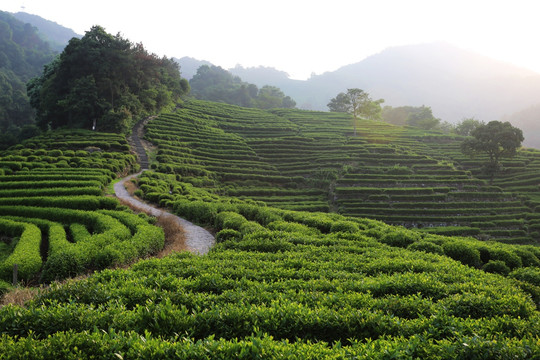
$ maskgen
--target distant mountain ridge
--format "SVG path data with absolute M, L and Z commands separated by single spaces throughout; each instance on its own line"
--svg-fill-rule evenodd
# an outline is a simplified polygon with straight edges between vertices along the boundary
M 510 114 L 532 105 L 539 101 L 534 92 L 540 90 L 540 74 L 461 49 L 446 43 L 432 43 L 388 48 L 357 63 L 344 66 L 335 71 L 313 76 L 307 80 L 301 81 L 278 77 L 273 85 L 278 85 L 293 97 L 302 107 L 315 110 L 327 110 L 326 103 L 338 93 L 352 87 L 358 87 L 370 93 L 373 98 L 384 98 L 387 105 L 395 106 L 410 105 L 415 106 L 426 105 L 432 107 L 435 115 L 445 120 L 455 123 L 465 117 L 475 116 L 486 121 L 499 118 L 505 114 Z M 239 74 L 247 81 L 257 84 L 262 77 L 269 81 L 268 68 L 243 68 L 238 66 L 229 70 L 234 74 Z
M 23 12 L 17 12 L 10 15 L 25 23 L 28 23 L 37 28 L 40 35 L 44 40 L 49 42 L 51 47 L 54 51 L 61 52 L 72 37 L 80 38 L 83 36 L 76 33 L 71 29 L 67 28 L 52 21 L 43 18 L 39 16 Z
M 344 66 L 335 71 L 313 76 L 307 80 L 301 81 L 284 78 L 283 73 L 271 68 L 244 68 L 238 66 L 229 70 L 234 74 L 240 75 L 244 80 L 258 85 L 262 78 L 268 84 L 278 86 L 295 100 L 300 108 L 316 110 L 326 110 L 329 100 L 349 88 L 360 88 L 370 93 L 373 98 L 385 98 L 385 105 L 396 106 L 430 106 L 435 116 L 452 123 L 471 117 L 486 121 L 508 118 L 523 129 L 526 138 L 525 145 L 540 148 L 540 137 L 536 137 L 536 131 L 539 127 L 530 118 L 519 120 L 519 113 L 528 108 L 540 105 L 540 74 L 533 71 L 522 68 L 462 49 L 446 43 L 432 43 L 388 48 L 357 63 Z M 271 73 L 278 75 L 272 83 Z

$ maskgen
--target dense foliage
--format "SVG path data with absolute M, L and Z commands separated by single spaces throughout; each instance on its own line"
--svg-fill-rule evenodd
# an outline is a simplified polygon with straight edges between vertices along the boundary
M 34 120 L 34 112 L 31 107 L 27 96 L 25 83 L 32 77 L 40 73 L 44 65 L 52 60 L 54 55 L 48 44 L 39 37 L 35 28 L 16 19 L 8 13 L 0 11 L 0 149 L 15 144 L 19 139 L 33 136 L 36 132 L 32 127 Z
M 197 99 L 208 100 L 247 107 L 251 107 L 264 109 L 277 108 L 293 108 L 297 105 L 290 97 L 285 95 L 279 88 L 272 86 L 263 86 L 260 90 L 256 85 L 243 82 L 238 76 L 234 76 L 229 72 L 218 66 L 212 66 L 204 65 L 199 67 L 196 73 L 190 81 L 192 93 Z
M 486 124 L 481 124 L 477 126 L 470 132 L 471 138 L 465 140 L 461 146 L 463 152 L 468 155 L 474 156 L 480 153 L 486 154 L 489 160 L 485 166 L 486 173 L 488 173 L 492 179 L 499 170 L 501 159 L 505 157 L 511 158 L 515 156 L 524 139 L 522 130 L 512 126 L 509 122 L 492 121 Z
M 181 79 L 177 64 L 170 59 L 160 58 L 144 49 L 143 44 L 134 44 L 118 35 L 114 36 L 109 34 L 101 27 L 95 25 L 82 39 L 72 38 L 59 58 L 47 66 L 42 76 L 32 80 L 28 87 L 32 105 L 37 111 L 37 122 L 42 129 L 57 128 L 64 126 L 90 129 L 94 128 L 101 131 L 122 132 L 131 128 L 135 119 L 146 114 L 153 114 L 173 105 L 178 98 L 189 91 L 189 85 L 185 79 Z
M 382 113 L 382 117 L 386 122 L 397 125 L 408 125 L 428 130 L 436 128 L 441 124 L 441 120 L 434 117 L 431 107 L 428 107 L 424 106 L 418 107 L 408 106 L 394 107 L 388 106 L 383 109 Z M 457 134 L 464 135 L 460 133 Z

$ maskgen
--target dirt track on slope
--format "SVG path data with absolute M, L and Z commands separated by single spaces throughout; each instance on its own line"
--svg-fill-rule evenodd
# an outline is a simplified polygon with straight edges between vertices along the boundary
M 142 136 L 144 123 L 142 121 L 135 125 L 131 139 L 139 159 L 142 171 L 136 174 L 133 174 L 123 178 L 114 185 L 114 190 L 117 197 L 127 205 L 138 210 L 161 219 L 166 218 L 176 223 L 178 231 L 182 231 L 184 236 L 175 236 L 175 240 L 171 241 L 166 239 L 166 245 L 165 253 L 171 250 L 187 248 L 190 252 L 202 255 L 207 254 L 210 249 L 215 243 L 215 239 L 213 235 L 205 229 L 166 211 L 155 207 L 139 200 L 132 196 L 126 189 L 124 184 L 148 169 L 149 165 L 147 155 L 140 137 Z M 177 244 L 182 240 L 185 244 Z
M 135 198 L 129 194 L 124 185 L 124 183 L 141 174 L 142 172 L 128 176 L 122 179 L 114 185 L 114 190 L 117 197 L 129 206 L 143 211 L 149 215 L 160 218 L 165 216 L 170 217 L 181 227 L 184 233 L 185 245 L 189 251 L 203 255 L 206 254 L 215 243 L 214 236 L 209 232 L 203 228 L 173 214 L 143 202 Z

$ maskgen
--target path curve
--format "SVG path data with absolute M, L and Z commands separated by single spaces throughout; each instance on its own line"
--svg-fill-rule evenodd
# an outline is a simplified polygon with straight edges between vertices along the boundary
M 183 228 L 186 245 L 190 252 L 202 255 L 207 254 L 213 245 L 215 245 L 215 239 L 213 235 L 205 229 L 166 211 L 162 210 L 143 202 L 131 196 L 124 186 L 125 182 L 130 180 L 146 171 L 148 167 L 148 161 L 146 153 L 138 134 L 142 131 L 143 123 L 141 120 L 135 127 L 133 131 L 132 138 L 136 151 L 138 155 L 142 171 L 123 178 L 118 182 L 114 184 L 115 195 L 120 199 L 129 204 L 143 210 L 148 214 L 157 217 L 164 215 L 170 216 Z

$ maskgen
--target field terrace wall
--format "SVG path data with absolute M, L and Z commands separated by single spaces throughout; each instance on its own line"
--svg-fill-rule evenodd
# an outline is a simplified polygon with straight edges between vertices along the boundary
M 159 250 L 164 240 L 161 230 L 151 225 L 143 219 L 125 210 L 115 198 L 103 196 L 106 186 L 121 173 L 137 169 L 136 158 L 130 152 L 124 136 L 115 134 L 107 134 L 81 130 L 60 130 L 46 133 L 0 153 L 0 221 L 5 225 L 0 231 L 2 238 L 0 253 L 0 275 L 2 280 L 11 281 L 14 263 L 19 266 L 19 279 L 26 283 L 47 282 L 132 261 L 136 258 Z M 143 234 L 148 238 L 140 239 Z

